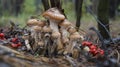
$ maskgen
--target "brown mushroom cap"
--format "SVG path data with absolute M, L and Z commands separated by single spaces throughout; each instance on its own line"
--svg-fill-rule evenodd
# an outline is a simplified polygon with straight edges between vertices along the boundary
M 51 32 L 52 31 L 50 27 L 46 26 L 43 27 L 43 32 Z
M 77 32 L 74 33 L 70 35 L 70 39 L 74 40 L 79 39 L 81 38 L 80 34 Z
M 38 19 L 29 19 L 27 23 L 28 26 L 36 26 L 37 25 L 42 27 L 45 26 L 45 21 L 42 21 Z
M 38 24 L 38 20 L 36 19 L 29 19 L 27 23 L 28 26 L 33 26 Z
M 69 29 L 68 27 L 68 32 L 71 34 L 76 32 L 76 29 L 74 27 L 70 27 Z
M 61 36 L 60 32 L 53 32 L 51 36 L 54 38 L 59 38 Z
M 46 23 L 47 22 L 38 20 L 38 24 L 37 25 L 42 27 L 46 25 Z
M 63 25 L 63 27 L 67 28 L 72 25 L 66 18 L 62 23 L 58 24 L 62 27 Z
M 38 42 L 39 47 L 40 46 L 44 46 L 44 42 L 43 41 L 39 41 L 41 42 Z
M 62 14 L 60 12 L 57 8 L 51 8 L 49 9 L 42 14 L 43 16 L 44 17 L 48 19 L 56 20 L 61 21 L 65 19 L 65 16 Z
M 64 44 L 67 43 L 69 43 L 69 39 L 67 38 L 63 38 L 62 41 Z
M 42 28 L 38 26 L 34 26 L 33 29 L 36 31 L 41 31 Z

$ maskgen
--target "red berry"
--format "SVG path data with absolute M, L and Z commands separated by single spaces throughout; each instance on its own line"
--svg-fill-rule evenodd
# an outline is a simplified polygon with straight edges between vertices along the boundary
M 6 39 L 3 37 L 5 37 L 4 33 L 0 33 L 0 39 L 2 40 Z
M 100 55 L 104 55 L 104 50 L 101 50 L 99 51 Z
M 10 45 L 14 48 L 15 48 L 19 47 L 17 46 L 18 44 L 11 43 L 13 44 Z
M 22 45 L 20 42 L 17 44 L 18 47 Z
M 92 44 L 92 42 L 85 41 L 81 43 L 83 44 L 81 45 L 86 46 L 91 46 Z
M 13 38 L 12 41 L 13 43 L 17 42 L 18 38 Z
M 94 56 L 98 54 L 98 51 L 94 51 L 96 52 L 92 53 Z
M 91 49 L 90 52 L 93 56 L 97 55 L 98 53 L 99 52 L 95 49 Z
M 0 37 L 4 37 L 5 36 L 4 33 L 0 33 Z
M 90 49 L 90 53 L 94 53 L 96 50 L 97 49 Z
M 91 49 L 97 49 L 97 46 L 96 45 L 92 45 L 88 47 Z

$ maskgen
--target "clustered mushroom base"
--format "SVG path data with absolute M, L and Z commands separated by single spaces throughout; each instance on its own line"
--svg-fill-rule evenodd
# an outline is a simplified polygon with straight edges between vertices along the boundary
M 67 56 L 68 55 L 72 55 L 73 58 L 78 58 L 79 56 L 80 50 L 81 50 L 80 46 L 82 46 L 81 43 L 84 40 L 83 35 L 82 35 L 78 32 L 77 32 L 75 28 L 65 17 L 57 8 L 51 8 L 49 9 L 42 14 L 45 19 L 48 20 L 49 20 L 49 22 L 45 21 L 41 21 L 38 19 L 29 19 L 27 23 L 28 27 L 30 28 L 31 34 L 30 36 L 35 39 L 35 43 L 34 43 L 33 47 L 30 48 L 33 49 L 35 51 L 39 49 L 42 49 L 38 52 L 42 52 L 42 55 L 46 56 L 53 57 L 53 55 L 63 55 Z M 85 47 L 85 48 L 82 49 L 89 52 L 89 48 Z M 28 43 L 27 44 L 28 46 Z

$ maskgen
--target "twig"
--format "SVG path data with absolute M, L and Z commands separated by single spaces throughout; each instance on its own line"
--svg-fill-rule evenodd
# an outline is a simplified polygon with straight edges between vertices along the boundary
M 118 64 L 119 63 L 120 57 L 120 55 L 118 51 L 119 50 L 115 50 L 118 55 L 117 60 Z
M 21 55 L 21 53 L 17 51 L 14 50 L 2 45 L 0 45 L 0 49 L 1 48 L 8 52 L 12 52 L 16 54 Z

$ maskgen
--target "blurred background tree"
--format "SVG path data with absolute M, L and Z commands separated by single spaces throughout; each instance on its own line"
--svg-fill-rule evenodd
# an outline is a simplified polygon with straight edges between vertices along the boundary
M 0 13 L 1 17 L 2 15 L 6 15 L 6 14 L 18 16 L 19 12 L 20 14 L 23 7 L 24 0 L 0 0 L 0 5 L 1 3 L 0 8 L 1 6 L 0 10 L 1 9 Z
M 18 23 L 22 26 L 24 26 L 26 22 L 26 21 L 30 16 L 35 15 L 40 15 L 39 18 L 44 19 L 41 16 L 41 14 L 44 10 L 44 5 L 43 7 L 42 1 L 47 1 L 45 0 L 0 0 L 0 25 L 5 25 L 5 23 L 10 22 L 8 21 L 12 20 Z M 82 8 L 81 10 L 82 14 L 76 12 L 75 5 L 76 7 L 80 6 L 80 4 L 76 6 L 75 2 L 76 1 L 76 3 L 80 3 L 78 2 L 77 2 L 78 0 L 60 0 L 62 3 L 62 9 L 64 9 L 64 13 L 65 13 L 69 21 L 70 20 L 75 26 L 76 18 L 77 18 L 76 15 L 82 16 L 81 17 L 81 21 L 77 21 L 77 22 L 81 22 L 81 27 L 82 29 L 86 29 L 91 26 L 97 26 L 97 24 L 95 20 L 93 18 L 88 12 L 89 12 L 87 8 L 84 6 L 86 6 L 85 2 L 86 4 L 87 2 L 87 6 L 95 13 L 93 14 L 97 14 L 97 8 L 99 0 L 83 0 Z M 120 17 L 118 17 L 120 14 L 120 0 L 110 0 L 109 5 L 110 5 L 109 8 L 109 16 L 110 18 L 108 19 L 111 19 L 111 17 L 116 18 L 116 19 Z M 48 0 L 50 5 L 50 2 L 51 1 L 51 3 L 53 3 L 52 1 L 55 1 L 53 0 Z

